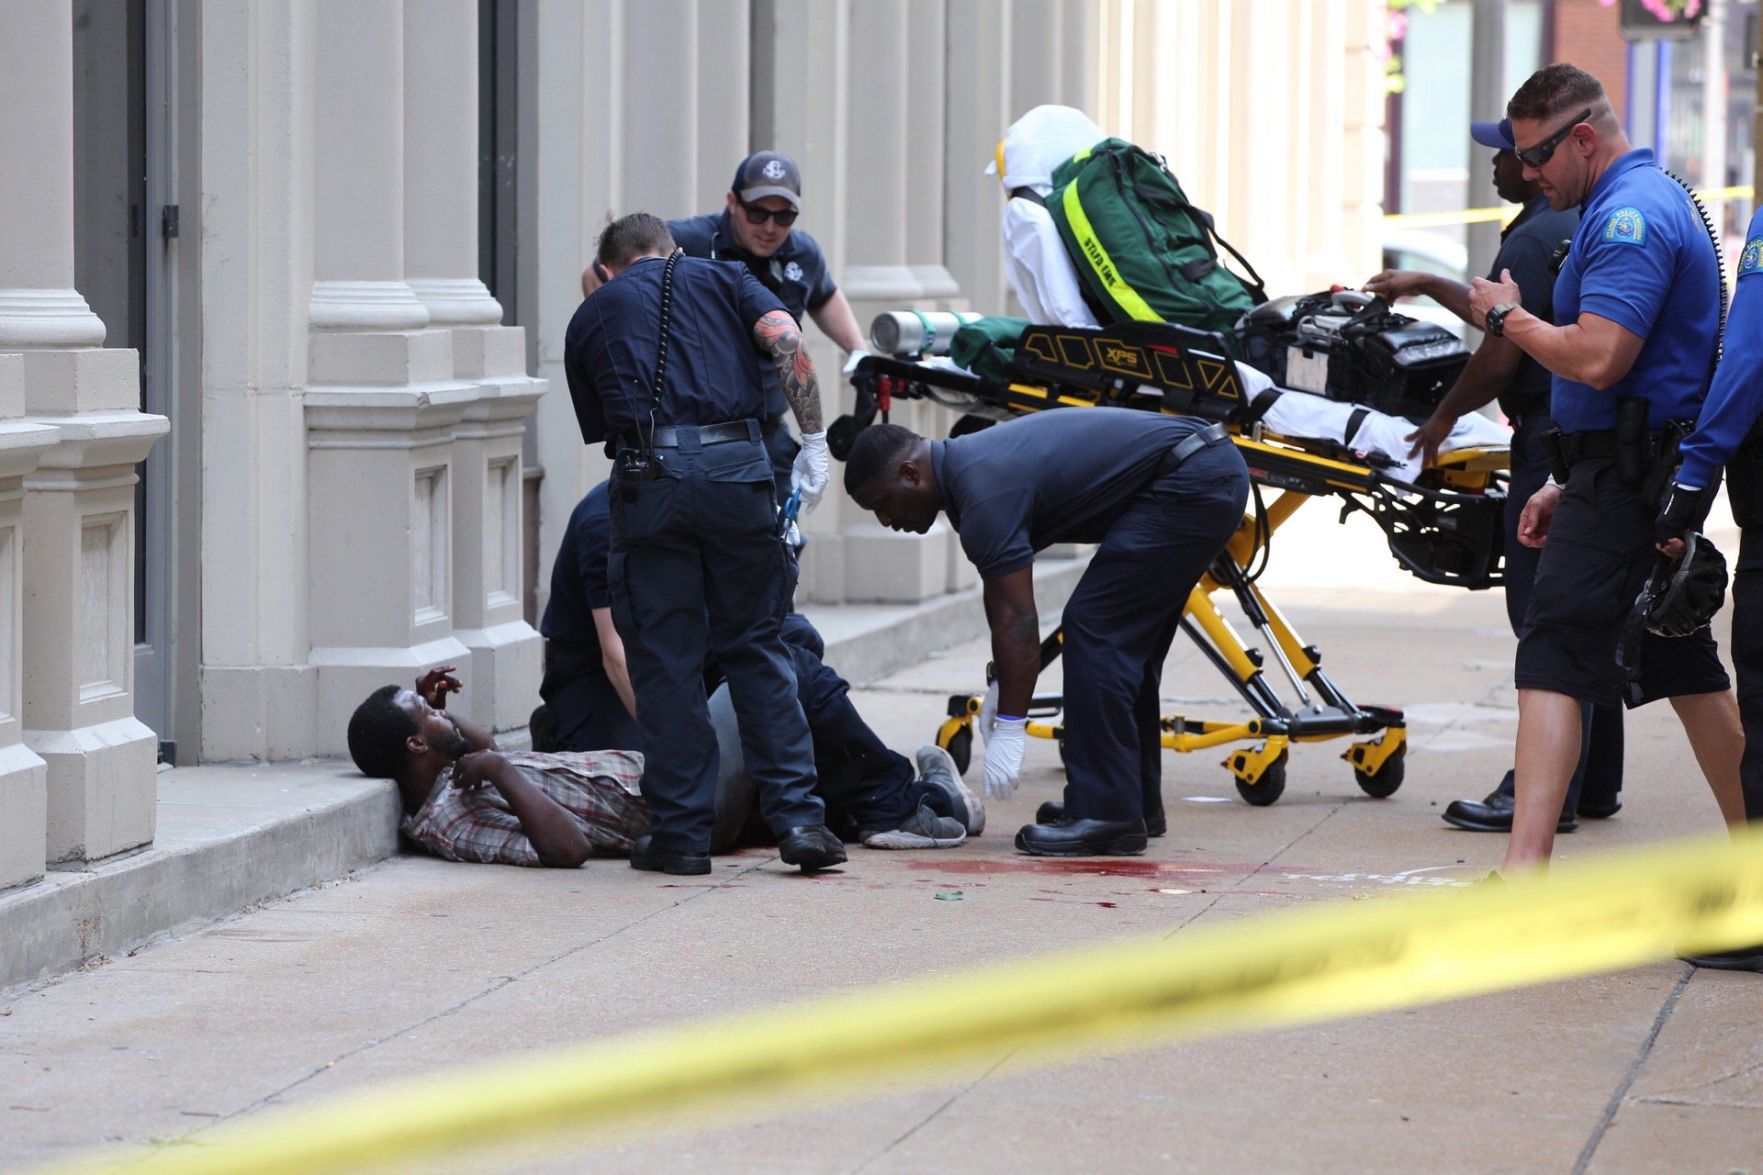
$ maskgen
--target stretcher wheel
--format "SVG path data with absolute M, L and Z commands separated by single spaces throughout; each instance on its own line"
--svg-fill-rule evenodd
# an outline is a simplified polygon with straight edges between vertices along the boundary
M 959 771 L 964 775 L 970 766 L 973 741 L 973 732 L 971 726 L 963 725 L 950 735 L 943 747 L 949 753 Z
M 1353 769 L 1356 781 L 1366 794 L 1375 798 L 1386 798 L 1394 794 L 1403 783 L 1405 774 L 1405 746 L 1388 758 L 1374 777 L 1357 768 Z
M 1250 783 L 1240 778 L 1236 778 L 1236 787 L 1241 797 L 1252 806 L 1268 806 L 1276 802 L 1282 794 L 1286 784 L 1287 752 L 1282 750 L 1277 758 L 1263 770 L 1255 782 Z

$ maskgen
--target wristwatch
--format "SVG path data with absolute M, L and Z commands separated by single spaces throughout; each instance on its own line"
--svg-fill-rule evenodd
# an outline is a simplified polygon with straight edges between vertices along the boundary
M 1503 336 L 1503 324 L 1506 317 L 1511 311 L 1519 307 L 1520 303 L 1513 301 L 1509 301 L 1495 306 L 1486 312 L 1484 320 L 1486 332 L 1497 337 Z

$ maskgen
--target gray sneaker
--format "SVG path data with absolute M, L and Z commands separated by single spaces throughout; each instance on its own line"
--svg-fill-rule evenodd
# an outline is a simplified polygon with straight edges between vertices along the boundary
M 948 795 L 956 819 L 963 825 L 968 835 L 979 836 L 985 828 L 986 816 L 983 799 L 967 787 L 951 755 L 944 749 L 934 744 L 926 744 L 915 751 L 915 759 L 921 780 Z
M 938 815 L 922 802 L 917 810 L 896 829 L 862 832 L 861 841 L 868 848 L 894 850 L 933 849 L 953 847 L 964 842 L 967 834 L 961 823 L 953 818 Z

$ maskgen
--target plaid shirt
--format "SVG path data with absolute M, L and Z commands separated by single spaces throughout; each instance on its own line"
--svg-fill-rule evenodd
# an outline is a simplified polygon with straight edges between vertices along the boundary
M 628 853 L 634 839 L 648 831 L 649 813 L 639 787 L 644 758 L 637 752 L 609 750 L 573 753 L 502 752 L 503 756 L 531 785 L 569 812 L 597 852 Z M 452 787 L 453 769 L 450 765 L 439 774 L 432 792 L 420 809 L 402 821 L 401 831 L 426 850 L 448 860 L 535 866 L 542 863 L 523 827 L 498 788 L 488 783 L 470 790 Z

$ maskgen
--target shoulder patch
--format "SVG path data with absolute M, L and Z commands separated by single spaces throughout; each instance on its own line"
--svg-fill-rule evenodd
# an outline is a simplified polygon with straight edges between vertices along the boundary
M 1617 209 L 1610 214 L 1602 230 L 1602 240 L 1637 245 L 1644 245 L 1646 235 L 1646 226 L 1644 218 L 1639 209 L 1631 206 Z
M 1749 238 L 1741 254 L 1738 270 L 1738 275 L 1743 276 L 1763 269 L 1763 236 Z

